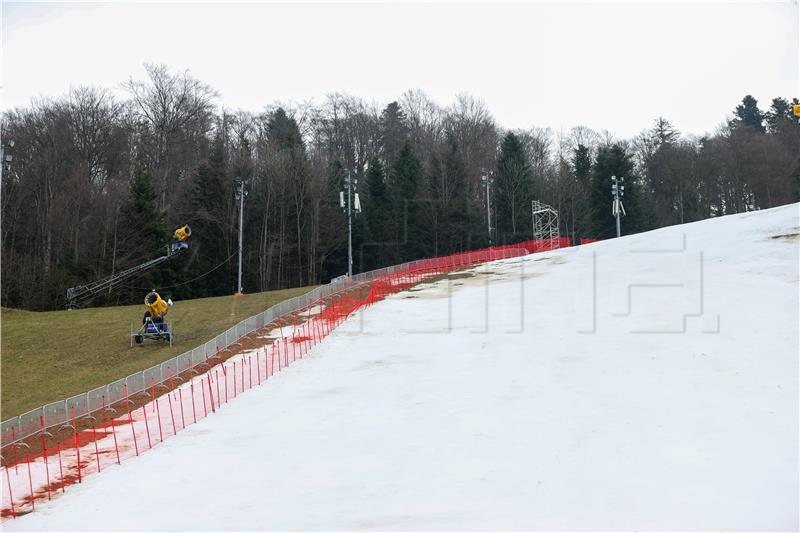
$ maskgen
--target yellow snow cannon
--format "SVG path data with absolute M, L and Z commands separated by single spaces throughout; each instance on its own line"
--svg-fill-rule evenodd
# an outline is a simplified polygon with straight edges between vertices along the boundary
M 168 341 L 172 345 L 173 338 L 171 325 L 163 320 L 173 303 L 171 299 L 164 301 L 157 292 L 153 290 L 145 296 L 144 303 L 147 309 L 143 317 L 142 326 L 137 332 L 131 331 L 132 347 L 134 340 L 137 344 L 141 344 L 145 339 L 162 340 Z
M 172 303 L 171 300 L 164 301 L 157 292 L 152 291 L 144 298 L 144 303 L 148 310 L 145 316 L 149 316 L 155 319 L 162 319 L 167 313 Z
M 174 238 L 179 241 L 182 242 L 186 241 L 187 238 L 191 236 L 191 228 L 187 225 L 185 225 L 175 230 L 174 234 Z
M 174 254 L 179 253 L 188 249 L 189 247 L 187 240 L 192 234 L 191 229 L 188 225 L 185 225 L 175 230 L 174 235 L 175 242 L 172 243 L 170 250 L 170 254 Z

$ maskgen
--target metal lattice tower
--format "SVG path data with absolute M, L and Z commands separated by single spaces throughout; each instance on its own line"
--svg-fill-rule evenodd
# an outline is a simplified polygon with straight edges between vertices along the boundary
M 557 211 L 550 206 L 537 200 L 532 200 L 533 235 L 535 240 L 543 241 L 544 246 L 543 250 L 550 250 L 558 248 L 559 229 L 558 216 Z

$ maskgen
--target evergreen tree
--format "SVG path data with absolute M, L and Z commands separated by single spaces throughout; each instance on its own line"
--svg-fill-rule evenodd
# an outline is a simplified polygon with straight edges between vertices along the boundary
M 426 226 L 431 244 L 430 255 L 442 255 L 465 249 L 472 236 L 479 231 L 474 226 L 474 219 L 472 206 L 469 200 L 469 193 L 466 184 L 466 167 L 456 137 L 448 132 L 446 144 L 443 148 L 444 153 L 434 152 L 427 184 L 431 197 L 431 201 L 426 210 L 427 217 Z M 485 232 L 481 232 L 481 237 L 485 238 Z
M 394 222 L 391 215 L 393 208 L 386 184 L 385 174 L 383 165 L 378 158 L 373 158 L 369 164 L 365 179 L 367 196 L 365 202 L 362 203 L 366 228 L 367 242 L 362 249 L 362 270 L 370 270 L 388 265 L 393 255 L 394 241 L 392 236 Z
M 184 260 L 189 268 L 184 277 L 190 280 L 202 275 L 191 283 L 176 288 L 175 294 L 185 299 L 190 295 L 194 297 L 217 296 L 231 293 L 233 286 L 234 262 L 230 261 L 223 266 L 212 271 L 218 265 L 227 259 L 231 253 L 225 214 L 226 203 L 224 200 L 230 192 L 225 185 L 225 156 L 223 146 L 219 138 L 208 160 L 200 165 L 193 178 L 187 196 L 187 201 L 191 216 L 191 225 L 193 233 L 190 242 L 190 257 Z
M 582 144 L 578 144 L 573 150 L 571 162 L 571 170 L 574 177 L 571 196 L 572 220 L 573 224 L 571 230 L 573 241 L 579 243 L 580 238 L 589 236 L 590 214 L 589 203 L 592 165 L 591 152 L 589 148 Z
M 380 118 L 380 136 L 383 158 L 388 168 L 392 169 L 399 158 L 400 152 L 408 139 L 409 130 L 406 116 L 400 105 L 396 102 L 391 102 L 383 111 Z
M 158 206 L 158 202 L 150 174 L 138 167 L 129 183 L 129 191 L 127 201 L 121 209 L 117 235 L 117 270 L 132 267 L 165 254 L 169 239 L 165 224 L 165 216 Z M 127 289 L 120 289 L 117 300 L 127 302 L 135 300 L 146 287 L 155 288 L 171 278 L 167 266 L 150 270 L 126 284 Z
M 274 170 L 278 181 L 284 185 L 285 189 L 282 193 L 285 204 L 287 219 L 290 223 L 286 225 L 286 236 L 291 235 L 292 245 L 285 250 L 287 262 L 287 286 L 302 286 L 310 282 L 315 273 L 314 245 L 312 228 L 310 222 L 312 213 L 311 194 L 310 166 L 304 143 L 296 119 L 287 115 L 283 108 L 278 108 L 270 117 L 267 125 L 268 141 L 272 149 L 271 157 L 275 159 Z
M 794 196 L 796 201 L 800 201 L 800 156 L 797 160 L 797 165 L 790 179 L 791 179 L 794 189 Z
M 531 236 L 527 230 L 531 228 L 530 213 L 530 205 L 532 189 L 532 174 L 530 166 L 526 160 L 524 148 L 520 138 L 510 131 L 503 139 L 499 156 L 496 182 L 497 200 L 496 204 L 498 236 L 502 242 L 518 241 L 525 236 Z
M 794 116 L 793 111 L 793 105 L 800 103 L 796 97 L 790 102 L 783 98 L 776 98 L 772 100 L 770 109 L 764 114 L 767 127 L 767 131 L 772 134 L 779 135 L 792 134 L 788 133 L 794 131 L 796 140 L 800 127 L 798 124 L 798 117 Z
M 452 193 L 450 200 L 445 211 L 445 243 L 444 253 L 450 253 L 467 250 L 470 235 L 475 229 L 468 193 L 465 164 L 455 137 L 450 135 L 448 139 L 448 150 L 446 155 L 445 164 L 448 186 Z
M 581 182 L 588 183 L 591 176 L 592 165 L 591 152 L 589 148 L 582 144 L 578 144 L 578 145 L 573 152 L 572 164 L 576 178 Z
M 640 187 L 638 178 L 634 173 L 634 166 L 631 157 L 620 144 L 613 144 L 609 146 L 601 146 L 598 150 L 597 156 L 592 171 L 590 206 L 591 218 L 590 228 L 593 237 L 602 239 L 616 237 L 616 224 L 611 212 L 612 198 L 611 194 L 612 176 L 619 178 L 624 178 L 624 191 L 623 204 L 627 214 L 623 219 L 623 235 L 640 232 L 650 228 L 650 210 L 646 208 L 646 200 L 642 198 L 643 194 Z
M 425 243 L 421 242 L 421 236 L 422 230 L 417 197 L 422 171 L 421 164 L 410 143 L 406 142 L 401 149 L 398 159 L 394 166 L 394 176 L 392 196 L 395 209 L 395 219 L 400 226 L 396 240 L 403 243 L 403 260 L 417 259 Z
M 320 218 L 326 222 L 320 225 L 319 232 L 319 240 L 321 279 L 326 280 L 340 275 L 347 272 L 347 222 L 339 201 L 340 192 L 344 191 L 344 183 L 345 169 L 341 161 L 335 160 L 328 165 L 325 181 L 324 201 L 320 205 Z M 361 269 L 368 269 L 362 262 Z
M 302 137 L 300 133 L 298 125 L 294 118 L 289 117 L 283 108 L 280 107 L 271 114 L 267 124 L 267 134 L 269 139 L 272 144 L 280 149 L 297 149 L 303 145 Z
M 763 124 L 764 116 L 757 106 L 757 101 L 752 95 L 746 95 L 743 99 L 741 104 L 736 107 L 735 112 L 736 118 L 734 122 L 750 128 L 761 133 L 766 132 Z
M 672 144 L 678 141 L 680 134 L 668 120 L 662 117 L 657 118 L 653 127 L 651 130 L 651 136 L 653 139 L 654 146 L 658 147 L 663 145 Z

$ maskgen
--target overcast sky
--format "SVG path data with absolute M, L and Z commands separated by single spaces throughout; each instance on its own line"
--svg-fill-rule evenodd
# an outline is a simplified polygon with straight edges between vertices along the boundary
M 323 101 L 325 94 L 339 90 L 385 105 L 409 89 L 421 89 L 442 106 L 451 103 L 457 93 L 467 92 L 484 100 L 501 126 L 510 128 L 547 127 L 564 130 L 580 124 L 626 137 L 650 126 L 655 116 L 664 115 L 685 133 L 713 132 L 746 93 L 754 95 L 765 110 L 772 98 L 800 96 L 798 1 L 718 3 L 681 2 L 521 3 L 237 3 L 123 3 L 101 4 L 4 2 L 2 8 L 3 108 L 28 105 L 32 97 L 62 95 L 72 87 L 88 84 L 117 89 L 128 77 L 143 78 L 143 62 L 162 63 L 174 69 L 186 69 L 221 92 L 221 105 L 258 112 L 271 102 Z

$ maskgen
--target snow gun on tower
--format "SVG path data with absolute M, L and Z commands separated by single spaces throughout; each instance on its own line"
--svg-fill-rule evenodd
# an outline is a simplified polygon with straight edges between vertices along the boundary
M 66 292 L 67 301 L 66 308 L 73 309 L 81 307 L 101 292 L 109 292 L 117 285 L 125 280 L 142 273 L 185 251 L 189 248 L 188 240 L 192 233 L 189 225 L 185 225 L 175 230 L 173 242 L 168 246 L 164 255 L 114 274 L 109 277 L 84 285 L 68 288 Z

